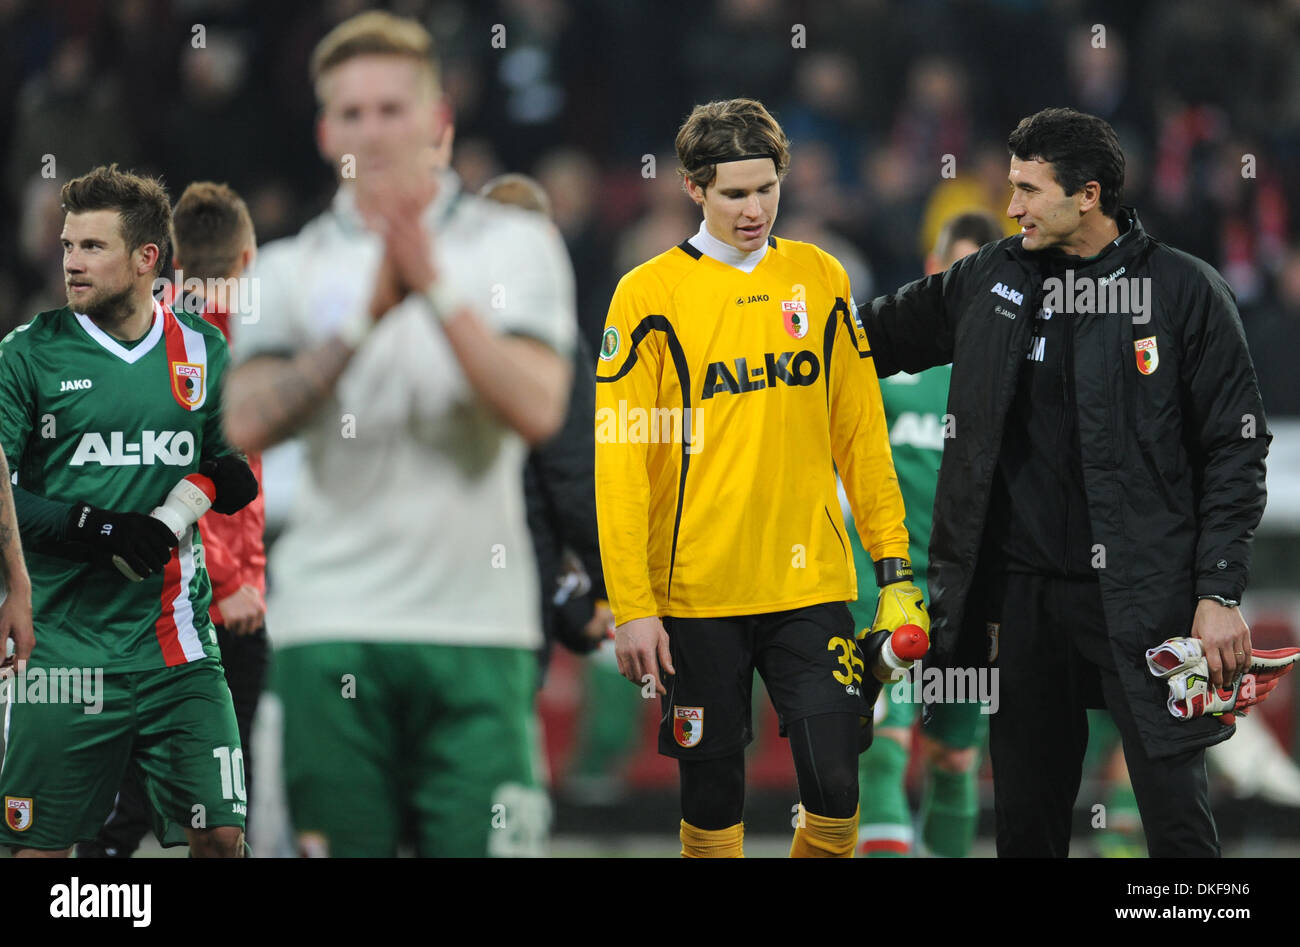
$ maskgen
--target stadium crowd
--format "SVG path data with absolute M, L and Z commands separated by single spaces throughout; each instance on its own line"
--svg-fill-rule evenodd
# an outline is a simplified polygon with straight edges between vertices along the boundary
M 913 279 L 943 217 L 973 205 L 1004 214 L 1007 197 L 1005 137 L 1020 117 L 1048 104 L 1071 105 L 1112 122 L 1128 157 L 1125 201 L 1140 207 L 1147 230 L 1216 265 L 1236 291 L 1270 416 L 1300 414 L 1300 390 L 1290 383 L 1288 354 L 1300 346 L 1300 238 L 1293 209 L 1300 204 L 1300 61 L 1290 54 L 1300 30 L 1300 7 L 1283 2 L 1002 0 L 980 2 L 856 0 L 714 0 L 693 6 L 689 21 L 659 5 L 611 4 L 588 0 L 401 0 L 381 6 L 424 21 L 436 38 L 457 123 L 456 168 L 471 191 L 504 170 L 534 174 L 545 184 L 575 265 L 582 334 L 595 347 L 617 275 L 696 229 L 689 202 L 662 199 L 679 187 L 668 134 L 697 101 L 748 94 L 771 104 L 792 139 L 795 157 L 778 232 L 819 243 L 845 262 L 859 298 Z M 359 0 L 262 4 L 244 0 L 127 0 L 121 3 L 0 1 L 0 214 L 15 224 L 0 232 L 0 331 L 61 301 L 59 183 L 104 161 L 163 176 L 175 195 L 191 180 L 220 179 L 247 196 L 260 242 L 291 234 L 322 209 L 332 189 L 331 173 L 312 147 L 315 104 L 301 79 L 313 44 L 329 27 L 370 5 Z

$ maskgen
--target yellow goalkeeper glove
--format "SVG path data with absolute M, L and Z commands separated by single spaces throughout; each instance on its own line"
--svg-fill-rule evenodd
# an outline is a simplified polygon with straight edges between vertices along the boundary
M 921 590 L 912 582 L 913 571 L 909 562 L 901 558 L 885 558 L 874 564 L 877 583 L 880 590 L 875 618 L 870 628 L 864 628 L 856 636 L 871 674 L 864 679 L 864 695 L 870 705 L 874 705 L 883 684 L 897 679 L 897 672 L 910 668 L 913 660 L 895 655 L 891 638 L 900 626 L 911 624 L 919 627 L 925 636 L 923 652 L 929 647 L 930 620 Z M 860 718 L 859 755 L 872 744 L 874 730 L 872 717 L 864 716 Z M 917 642 L 909 641 L 908 650 L 917 649 Z
M 930 620 L 922 591 L 912 582 L 913 572 L 910 563 L 903 558 L 886 558 L 874 563 L 877 584 L 880 590 L 875 618 L 869 631 L 864 629 L 859 637 L 882 631 L 894 632 L 905 623 L 919 626 L 925 633 L 928 645 Z

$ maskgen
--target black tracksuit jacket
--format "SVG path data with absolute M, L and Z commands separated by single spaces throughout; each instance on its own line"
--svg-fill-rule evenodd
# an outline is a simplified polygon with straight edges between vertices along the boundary
M 880 377 L 953 363 L 948 409 L 953 435 L 945 444 L 935 503 L 929 567 L 933 644 L 928 667 L 976 667 L 988 657 L 979 591 L 990 575 L 1008 569 L 1066 576 L 1092 569 L 1099 582 L 1113 658 L 1148 755 L 1158 758 L 1219 742 L 1232 734 L 1214 718 L 1178 721 L 1166 710 L 1167 686 L 1146 670 L 1144 651 L 1169 637 L 1189 635 L 1198 594 L 1240 599 L 1248 581 L 1251 541 L 1265 504 L 1265 457 L 1271 439 L 1233 293 L 1219 274 L 1206 263 L 1149 237 L 1131 208 L 1122 208 L 1117 220 L 1122 235 L 1089 261 L 1054 251 L 1026 252 L 1018 235 L 990 244 L 939 274 L 914 282 L 860 310 Z M 1055 313 L 1043 320 L 1044 281 L 1071 268 L 1078 279 L 1150 279 L 1146 313 Z M 1045 336 L 1056 368 L 1032 366 L 1035 345 Z

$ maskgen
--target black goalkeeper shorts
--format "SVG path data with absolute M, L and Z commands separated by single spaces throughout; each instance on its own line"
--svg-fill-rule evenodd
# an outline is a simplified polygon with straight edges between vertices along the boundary
M 663 677 L 667 693 L 661 700 L 663 709 L 659 735 L 659 753 L 675 758 L 704 760 L 732 755 L 751 743 L 753 733 L 751 709 L 754 670 L 759 671 L 780 719 L 782 737 L 788 725 L 809 716 L 840 712 L 869 717 L 872 708 L 864 698 L 863 677 L 868 675 L 855 638 L 855 624 L 845 602 L 835 602 L 779 612 L 733 618 L 664 618 L 675 675 Z

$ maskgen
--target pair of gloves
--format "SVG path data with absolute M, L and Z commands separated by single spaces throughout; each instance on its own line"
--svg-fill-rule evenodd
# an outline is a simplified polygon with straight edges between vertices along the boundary
M 209 508 L 226 515 L 235 513 L 254 499 L 258 491 L 257 481 L 246 461 L 237 455 L 230 454 L 202 461 L 197 475 L 191 474 L 174 487 L 165 502 L 149 514 L 105 510 L 84 502 L 74 504 L 65 523 L 64 539 L 90 549 L 93 558 L 111 560 L 130 580 L 137 581 L 164 569 L 185 530 Z
M 1166 681 L 1169 687 L 1168 710 L 1177 719 L 1192 719 L 1209 714 L 1217 716 L 1224 725 L 1233 725 L 1237 714 L 1244 716 L 1267 696 L 1300 659 L 1300 647 L 1269 650 L 1252 650 L 1249 668 L 1230 687 L 1216 688 L 1210 683 L 1210 672 L 1200 639 L 1176 636 L 1145 652 L 1148 668 L 1153 675 Z

